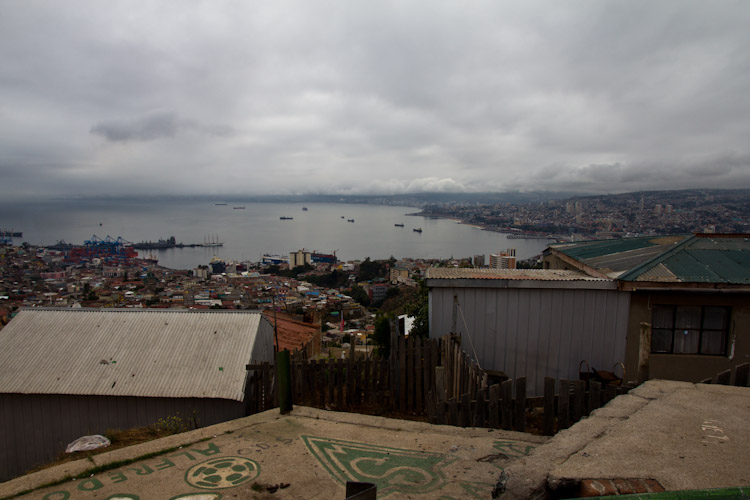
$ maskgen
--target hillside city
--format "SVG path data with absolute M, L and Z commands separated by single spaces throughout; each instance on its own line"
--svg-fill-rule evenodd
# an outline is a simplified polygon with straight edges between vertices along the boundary
M 453 218 L 491 230 L 574 240 L 617 238 L 621 237 L 699 233 L 747 233 L 750 228 L 750 190 L 693 190 L 640 192 L 611 195 L 584 196 L 565 199 L 538 202 L 483 204 L 457 203 L 425 204 L 421 215 Z
M 116 247 L 74 251 L 24 245 L 0 245 L 0 328 L 8 322 L 20 307 L 156 308 L 277 310 L 291 320 L 321 328 L 321 356 L 339 355 L 339 349 L 354 343 L 357 349 L 365 349 L 371 340 L 377 318 L 387 314 L 403 315 L 414 311 L 418 300 L 418 284 L 428 267 L 478 267 L 508 265 L 506 257 L 490 256 L 489 262 L 481 255 L 446 260 L 394 259 L 383 261 L 311 262 L 309 256 L 291 267 L 288 260 L 269 262 L 234 262 L 217 258 L 192 270 L 173 270 L 158 265 L 149 258 L 121 256 Z M 518 238 L 551 237 L 561 241 L 616 238 L 645 235 L 704 233 L 750 233 L 750 190 L 692 190 L 651 192 L 571 198 L 566 200 L 486 205 L 454 202 L 425 204 L 420 215 L 455 219 L 490 230 L 511 233 Z M 540 255 L 518 264 L 519 268 L 539 266 Z

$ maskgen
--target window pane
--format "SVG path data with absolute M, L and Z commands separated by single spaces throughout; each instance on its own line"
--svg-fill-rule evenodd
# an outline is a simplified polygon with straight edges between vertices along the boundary
M 704 323 L 703 328 L 709 330 L 726 330 L 727 326 L 728 313 L 728 309 L 723 307 L 706 307 L 704 311 Z
M 671 351 L 672 330 L 660 329 L 652 329 L 651 352 L 662 352 L 667 353 Z
M 704 331 L 702 336 L 701 345 L 701 353 L 706 354 L 710 354 L 721 355 L 725 354 L 726 336 L 724 331 Z
M 674 310 L 672 306 L 654 306 L 653 311 L 653 328 L 664 328 L 671 329 L 673 326 L 673 310 Z
M 676 322 L 675 329 L 700 329 L 701 325 L 701 307 L 681 306 L 676 309 Z
M 699 330 L 682 329 L 674 331 L 674 344 L 673 353 L 698 353 Z

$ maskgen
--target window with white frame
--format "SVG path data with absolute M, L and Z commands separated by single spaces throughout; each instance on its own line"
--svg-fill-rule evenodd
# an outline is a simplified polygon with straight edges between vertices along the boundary
M 690 306 L 668 305 L 653 305 L 651 352 L 658 353 L 725 355 L 727 351 L 727 341 L 729 332 L 730 308 L 721 306 Z

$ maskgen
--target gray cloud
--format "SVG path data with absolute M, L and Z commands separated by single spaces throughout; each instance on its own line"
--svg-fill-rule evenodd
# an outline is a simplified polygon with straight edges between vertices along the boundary
M 101 136 L 113 142 L 128 141 L 148 141 L 165 138 L 170 138 L 175 136 L 179 127 L 174 115 L 170 114 L 160 114 L 133 120 L 115 120 L 100 122 L 91 127 L 90 133 Z
M 750 99 L 750 4 L 743 0 L 599 1 L 575 0 L 564 5 L 534 0 L 478 1 L 464 6 L 415 0 L 395 3 L 352 3 L 341 0 L 232 3 L 227 0 L 188 5 L 172 0 L 157 3 L 116 0 L 104 3 L 70 0 L 62 10 L 51 0 L 4 3 L 0 20 L 0 163 L 4 177 L 0 195 L 13 197 L 22 190 L 33 195 L 125 194 L 163 191 L 176 194 L 203 192 L 208 177 L 216 193 L 396 193 L 417 191 L 556 190 L 617 192 L 635 189 L 750 186 Z M 44 178 L 27 174 L 43 170 Z

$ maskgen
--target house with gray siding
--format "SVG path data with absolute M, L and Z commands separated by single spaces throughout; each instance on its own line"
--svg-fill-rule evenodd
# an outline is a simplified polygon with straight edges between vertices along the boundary
M 0 332 L 0 481 L 6 480 L 57 457 L 70 442 L 83 435 L 102 434 L 111 429 L 123 429 L 154 424 L 158 419 L 179 416 L 194 425 L 205 426 L 245 416 L 246 364 L 273 360 L 273 326 L 261 313 L 237 311 L 136 310 L 79 309 L 23 309 Z
M 473 356 L 483 369 L 503 372 L 510 378 L 527 377 L 527 392 L 532 396 L 542 395 L 544 377 L 578 379 L 580 363 L 585 360 L 592 369 L 616 371 L 615 365 L 625 362 L 625 345 L 629 307 L 629 295 L 618 290 L 615 280 L 604 277 L 595 277 L 573 270 L 473 269 L 451 268 L 429 268 L 426 274 L 426 282 L 429 292 L 429 306 L 430 338 L 437 338 L 452 332 L 461 335 L 463 350 Z
M 618 291 L 630 298 L 630 312 L 627 321 L 626 364 L 627 380 L 640 382 L 654 378 L 700 382 L 750 362 L 750 234 L 697 234 L 690 235 L 658 236 L 552 244 L 544 253 L 544 267 L 551 270 L 576 270 L 589 276 L 616 279 Z

